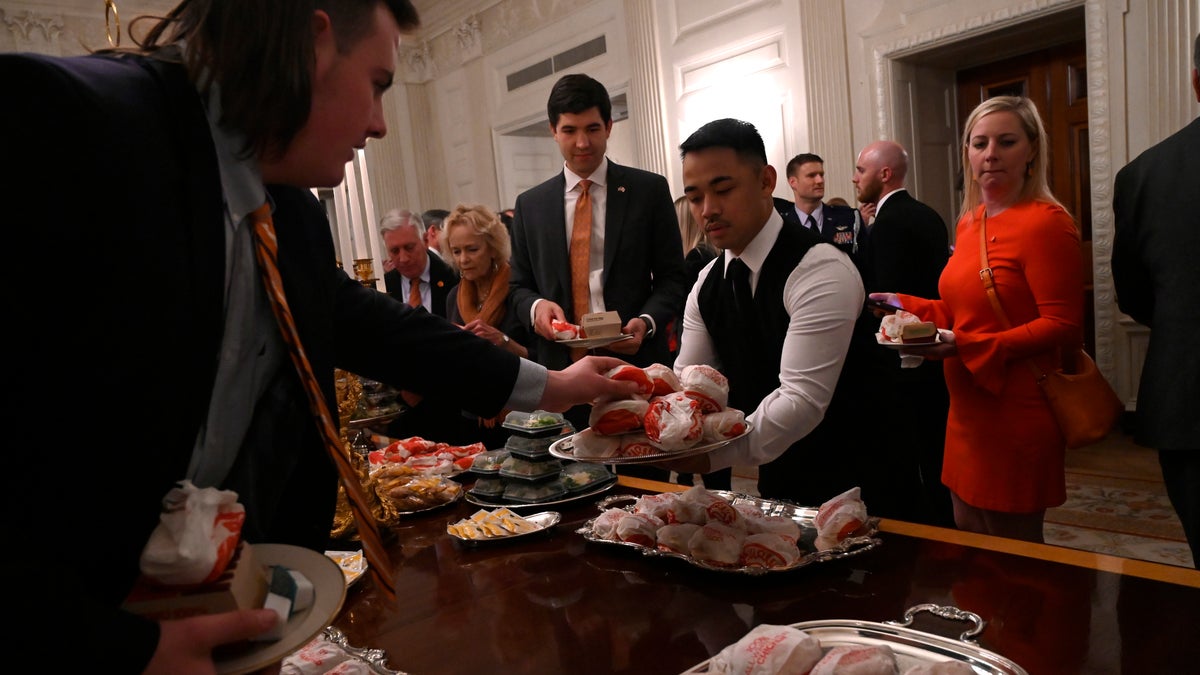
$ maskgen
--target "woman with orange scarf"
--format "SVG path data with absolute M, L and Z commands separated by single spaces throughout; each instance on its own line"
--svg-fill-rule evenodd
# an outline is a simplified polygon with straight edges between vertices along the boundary
M 521 357 L 533 359 L 528 346 L 534 342 L 515 315 L 507 311 L 510 270 L 511 242 L 507 229 L 496 214 L 486 206 L 459 204 L 444 221 L 441 248 L 444 259 L 459 272 L 461 280 L 447 295 L 447 319 L 480 337 Z M 508 434 L 500 425 L 507 410 L 495 418 L 479 419 L 464 413 L 470 419 L 462 433 L 474 437 L 470 442 L 483 441 L 489 449 L 503 446 Z

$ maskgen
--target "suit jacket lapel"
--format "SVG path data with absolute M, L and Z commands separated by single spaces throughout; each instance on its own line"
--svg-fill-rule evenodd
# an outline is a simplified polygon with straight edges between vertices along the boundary
M 188 206 L 180 210 L 189 214 L 186 226 L 191 244 L 188 248 L 189 258 L 179 263 L 191 265 L 196 283 L 190 288 L 191 304 L 197 316 L 194 325 L 210 327 L 202 342 L 215 353 L 221 340 L 224 308 L 225 248 L 224 217 L 221 211 L 221 187 L 215 152 L 206 117 L 195 88 L 186 75 L 183 66 L 147 57 L 143 63 L 162 83 L 168 94 L 165 99 L 173 111 L 175 146 L 171 151 L 180 153 L 180 163 L 193 168 L 183 189 Z
M 627 187 L 624 183 L 625 175 L 623 168 L 610 160 L 608 164 L 608 173 L 606 179 L 606 203 L 604 254 L 604 270 L 612 269 L 620 245 L 621 235 L 626 225 L 626 217 L 629 201 Z M 608 275 L 604 274 L 606 284 Z
M 564 252 L 554 272 L 558 278 L 559 287 L 565 290 L 569 298 L 571 290 L 570 261 L 570 244 L 566 229 L 565 204 L 565 173 L 560 172 L 555 181 L 551 198 L 547 200 L 547 208 L 552 209 L 546 221 L 549 226 L 546 231 L 540 233 L 548 251 L 559 250 Z

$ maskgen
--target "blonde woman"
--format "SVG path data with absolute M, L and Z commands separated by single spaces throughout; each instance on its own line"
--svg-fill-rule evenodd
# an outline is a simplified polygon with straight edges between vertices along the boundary
M 460 276 L 460 281 L 447 295 L 446 315 L 447 319 L 480 337 L 523 358 L 531 358 L 529 346 L 533 341 L 514 313 L 508 311 L 508 295 L 510 271 L 508 260 L 511 254 L 511 242 L 508 231 L 496 213 L 486 206 L 459 204 L 444 220 L 440 243 L 443 257 Z M 508 434 L 498 424 L 506 413 L 491 419 L 478 419 L 464 413 L 469 421 L 464 432 L 470 441 L 484 441 L 489 449 L 503 446 Z
M 957 227 L 957 244 L 939 280 L 940 301 L 890 293 L 871 293 L 870 297 L 895 304 L 950 331 L 942 345 L 918 352 L 924 357 L 942 358 L 950 399 L 942 480 L 951 489 L 956 524 L 960 529 L 1041 542 L 1045 510 L 1065 502 L 1065 442 L 1027 363 L 1030 359 L 1047 371 L 1061 366 L 1061 355 L 1082 345 L 1083 275 L 1079 233 L 1071 216 L 1051 193 L 1047 183 L 1048 140 L 1036 107 L 1027 98 L 1003 96 L 985 100 L 968 117 L 962 141 L 965 196 Z M 985 224 L 988 265 L 994 274 L 997 296 L 1012 325 L 1004 329 L 981 283 L 981 229 Z

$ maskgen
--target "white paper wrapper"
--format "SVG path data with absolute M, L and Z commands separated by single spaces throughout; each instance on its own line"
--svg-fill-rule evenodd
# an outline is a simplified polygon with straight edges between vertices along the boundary
M 710 667 L 711 672 L 733 675 L 774 675 L 780 673 L 806 673 L 822 658 L 822 649 L 817 639 L 805 632 L 789 626 L 759 624 L 739 641 L 727 647 L 713 657 Z
M 888 645 L 843 645 L 832 648 L 812 669 L 810 675 L 894 675 L 897 671 L 897 663 L 894 652 Z
M 238 542 L 244 517 L 244 507 L 237 502 L 238 493 L 210 488 L 198 488 L 186 479 L 164 497 L 164 510 L 141 555 L 140 567 L 143 574 L 161 584 L 170 585 L 198 584 L 219 576 L 229 561 Z
M 852 530 L 866 522 L 868 515 L 865 503 L 860 499 L 860 487 L 855 487 L 827 501 L 819 507 L 817 515 L 813 520 L 818 533 L 815 544 L 820 551 L 833 547 L 846 536 L 847 530 Z

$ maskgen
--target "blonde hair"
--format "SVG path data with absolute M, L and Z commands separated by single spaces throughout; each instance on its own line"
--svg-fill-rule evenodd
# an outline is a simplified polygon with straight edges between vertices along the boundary
M 685 255 L 698 245 L 707 243 L 704 230 L 695 220 L 686 197 L 680 197 L 675 200 L 675 205 L 683 248 L 683 252 Z
M 1057 205 L 1065 210 L 1065 206 L 1053 195 L 1048 184 L 1048 137 L 1035 104 L 1029 98 L 1014 96 L 997 96 L 983 101 L 968 116 L 962 136 L 961 156 L 964 196 L 959 218 L 974 212 L 983 201 L 978 183 L 973 178 L 969 157 L 970 141 L 974 127 L 983 116 L 998 112 L 1011 112 L 1016 116 L 1033 149 L 1034 156 L 1027 170 L 1027 174 L 1017 201 L 1042 201 Z
M 458 269 L 450 250 L 450 229 L 455 226 L 464 226 L 471 232 L 482 237 L 485 243 L 494 255 L 496 265 L 507 264 L 511 256 L 511 240 L 507 228 L 496 213 L 485 205 L 469 205 L 459 204 L 444 219 L 442 225 L 443 236 L 439 239 L 439 246 L 443 254 L 443 258 L 457 273 Z

